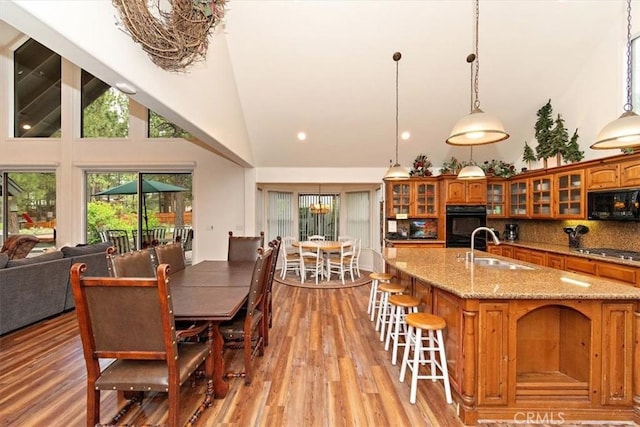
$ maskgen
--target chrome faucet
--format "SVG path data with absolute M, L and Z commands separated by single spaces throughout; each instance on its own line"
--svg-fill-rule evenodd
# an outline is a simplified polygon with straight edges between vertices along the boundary
M 471 235 L 471 251 L 467 253 L 467 260 L 473 264 L 474 262 L 475 256 L 474 254 L 475 236 L 478 231 L 485 231 L 489 233 L 492 237 L 496 245 L 500 245 L 500 242 L 493 230 L 487 227 L 481 226 L 474 229 Z

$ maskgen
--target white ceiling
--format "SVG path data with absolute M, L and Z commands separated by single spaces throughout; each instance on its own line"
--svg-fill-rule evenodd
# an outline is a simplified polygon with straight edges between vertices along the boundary
M 391 57 L 396 50 L 404 55 L 399 64 L 399 113 L 400 131 L 409 130 L 412 136 L 409 141 L 400 141 L 400 162 L 407 167 L 419 153 L 427 154 L 436 167 L 453 155 L 462 159 L 468 159 L 469 149 L 449 146 L 444 142 L 456 120 L 470 112 L 470 69 L 464 58 L 473 51 L 473 2 L 469 0 L 366 1 L 362 0 L 268 0 L 229 0 L 224 29 L 247 129 L 253 149 L 254 167 L 385 167 L 395 154 L 395 64 Z M 602 41 L 622 38 L 626 3 L 622 0 L 481 0 L 480 7 L 479 93 L 482 109 L 501 118 L 511 138 L 506 141 L 474 149 L 474 160 L 503 159 L 512 162 L 520 162 L 525 139 L 531 143 L 536 111 L 550 98 L 560 104 L 569 132 L 580 126 L 582 147 L 588 147 L 596 131 L 615 116 L 586 120 L 579 113 L 581 106 L 572 107 L 566 92 L 582 69 L 592 64 L 594 52 L 603 50 Z M 7 31 L 8 26 L 0 26 L 0 46 L 8 43 L 15 36 Z M 600 101 L 621 110 L 620 93 Z M 295 138 L 303 130 L 308 136 L 304 143 Z

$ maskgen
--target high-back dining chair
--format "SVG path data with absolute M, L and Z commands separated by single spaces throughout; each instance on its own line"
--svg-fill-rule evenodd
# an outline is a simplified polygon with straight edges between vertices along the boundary
M 168 392 L 168 426 L 175 427 L 179 426 L 181 405 L 180 388 L 200 366 L 213 365 L 206 362 L 211 355 L 211 343 L 179 342 L 174 326 L 172 303 L 169 297 L 168 265 L 160 265 L 154 278 L 83 277 L 86 264 L 76 263 L 71 267 L 71 283 L 76 305 L 76 310 L 87 371 L 87 427 L 94 426 L 100 423 L 100 395 L 102 391 Z M 208 385 L 203 402 L 191 418 L 197 418 L 203 410 L 211 405 L 213 392 L 212 373 L 209 368 L 205 374 L 208 378 Z M 110 421 L 108 425 L 115 425 L 130 406 L 131 402 Z M 108 359 L 114 359 L 109 365 L 101 367 L 100 360 L 104 364 Z
M 323 277 L 324 261 L 323 254 L 319 244 L 314 245 L 314 247 L 306 246 L 306 247 L 301 243 L 299 247 L 300 269 L 301 283 L 305 281 L 307 272 L 312 273 L 315 277 L 315 283 L 318 284 L 318 278 Z
M 293 243 L 297 241 L 294 237 L 290 236 L 282 237 L 280 248 L 281 255 L 280 256 L 282 261 L 281 270 L 281 279 L 285 279 L 286 276 L 289 271 L 293 271 L 298 275 L 300 275 L 300 261 L 299 252 L 298 248 L 294 247 Z
M 116 253 L 115 248 L 111 247 L 107 250 L 107 264 L 109 272 L 112 277 L 155 277 L 157 263 L 155 257 L 155 250 L 152 248 L 123 253 Z
M 252 379 L 252 367 L 251 362 L 255 357 L 264 355 L 264 339 L 266 327 L 265 302 L 265 296 L 273 252 L 272 248 L 258 248 L 252 276 L 245 310 L 240 312 L 235 318 L 228 322 L 224 322 L 219 325 L 219 330 L 223 337 L 225 349 L 243 349 L 244 370 L 240 372 L 226 372 L 226 378 L 244 377 L 246 386 L 250 384 Z
M 321 235 L 312 235 L 308 237 L 308 241 L 323 241 L 325 240 L 325 236 Z
M 280 236 L 276 236 L 278 237 L 269 243 L 269 246 L 273 251 L 269 273 L 267 281 L 265 309 L 265 315 L 267 323 L 267 327 L 265 329 L 264 345 L 268 347 L 269 341 L 269 330 L 272 326 L 272 316 L 273 318 L 272 301 L 273 296 L 272 289 L 274 278 L 282 241 Z
M 155 248 L 156 259 L 158 264 L 170 264 L 170 273 L 173 274 L 186 268 L 185 256 L 181 243 L 172 243 L 169 244 L 157 246 Z
M 260 232 L 260 236 L 233 236 L 233 232 L 229 230 L 228 247 L 228 261 L 255 261 L 257 258 L 257 249 L 263 247 L 264 247 L 264 232 Z

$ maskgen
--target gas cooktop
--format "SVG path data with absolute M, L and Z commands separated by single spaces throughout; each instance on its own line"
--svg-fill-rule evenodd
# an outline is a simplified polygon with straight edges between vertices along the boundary
M 580 253 L 586 254 L 599 255 L 605 257 L 609 257 L 622 259 L 627 260 L 640 261 L 640 252 L 629 251 L 607 248 L 582 248 L 574 250 Z

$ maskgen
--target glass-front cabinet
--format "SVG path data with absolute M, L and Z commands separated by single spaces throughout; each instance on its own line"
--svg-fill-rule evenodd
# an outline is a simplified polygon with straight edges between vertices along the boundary
M 551 218 L 553 214 L 552 210 L 553 202 L 553 183 L 552 176 L 547 175 L 535 178 L 532 178 L 530 187 L 531 193 L 530 217 L 537 218 Z
M 528 182 L 527 178 L 522 180 L 516 180 L 509 183 L 509 217 L 527 217 L 527 192 Z
M 414 195 L 414 202 L 413 209 L 411 212 L 411 216 L 416 217 L 436 217 L 438 213 L 437 206 L 437 198 L 438 188 L 436 180 L 428 181 L 421 180 L 416 182 L 412 182 L 413 188 L 412 188 Z
M 387 216 L 393 218 L 397 215 L 410 215 L 411 197 L 411 181 L 401 181 L 399 182 L 389 182 L 386 184 L 387 188 Z
M 502 218 L 507 217 L 506 181 L 502 178 L 489 178 L 487 185 L 487 216 L 495 218 Z
M 583 170 L 570 171 L 572 172 L 560 173 L 555 175 L 557 202 L 557 210 L 555 213 L 555 218 L 570 219 L 583 219 L 585 215 L 584 190 L 583 184 L 584 180 L 584 174 Z

